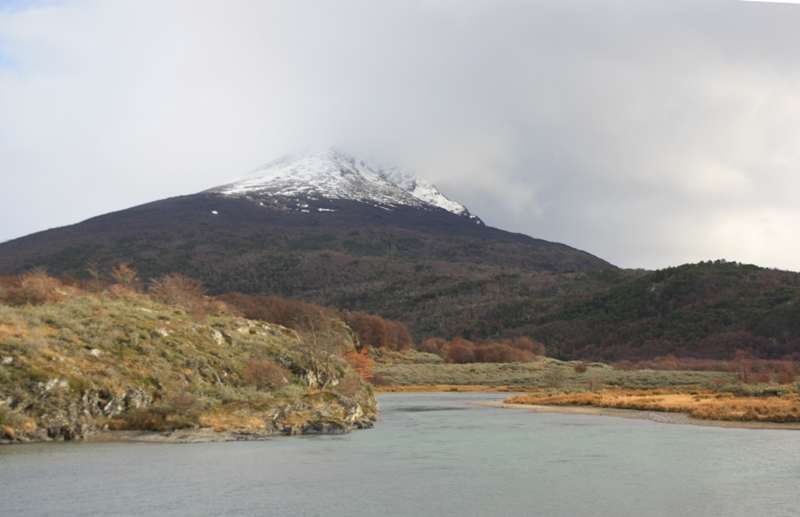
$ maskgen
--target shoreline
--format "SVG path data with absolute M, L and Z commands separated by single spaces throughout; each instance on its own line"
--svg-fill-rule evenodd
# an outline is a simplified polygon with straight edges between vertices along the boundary
M 229 431 L 215 431 L 211 428 L 199 428 L 197 429 L 183 429 L 171 431 L 102 431 L 77 441 L 89 443 L 124 442 L 179 444 L 245 441 L 262 441 L 285 435 L 279 434 L 263 434 Z
M 433 385 L 419 385 L 397 386 L 373 386 L 373 393 L 377 394 L 400 393 L 431 393 L 454 392 L 513 393 L 524 393 L 532 391 L 529 388 L 521 387 L 478 385 L 463 385 L 441 384 Z
M 743 421 L 705 420 L 693 418 L 683 413 L 671 412 L 647 411 L 631 409 L 605 408 L 590 406 L 551 406 L 527 404 L 517 404 L 502 402 L 470 402 L 469 405 L 501 408 L 520 409 L 538 412 L 566 414 L 576 414 L 650 420 L 656 422 L 662 423 L 708 427 L 755 429 L 800 430 L 800 423 L 796 422 L 786 423 Z

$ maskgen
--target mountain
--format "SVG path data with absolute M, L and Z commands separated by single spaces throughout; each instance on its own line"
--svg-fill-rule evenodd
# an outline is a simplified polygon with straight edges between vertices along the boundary
M 124 261 L 137 270 L 143 281 L 165 273 L 178 272 L 204 281 L 213 295 L 229 292 L 282 296 L 369 312 L 407 323 L 416 340 L 433 335 L 461 333 L 475 337 L 494 335 L 501 331 L 486 325 L 484 316 L 501 302 L 529 296 L 546 297 L 548 304 L 623 278 L 627 275 L 601 259 L 568 246 L 488 227 L 461 205 L 446 198 L 433 185 L 404 172 L 367 163 L 334 150 L 284 157 L 238 180 L 196 194 L 170 198 L 99 216 L 71 226 L 44 231 L 0 244 L 0 274 L 14 275 L 39 265 L 53 274 L 87 278 L 87 264 L 106 270 Z
M 359 160 L 334 149 L 329 149 L 323 152 L 288 155 L 264 166 L 250 174 L 231 183 L 210 189 L 206 192 L 239 197 L 255 196 L 279 199 L 313 199 L 323 198 L 358 201 L 380 207 L 388 208 L 400 205 L 424 208 L 438 208 L 469 218 L 482 225 L 480 220 L 461 205 L 448 199 L 432 184 L 398 168 L 389 168 Z M 295 205 L 293 209 L 302 211 L 308 208 L 302 205 Z
M 241 178 L 199 193 L 157 201 L 0 244 L 0 275 L 15 275 L 40 265 L 53 274 L 89 279 L 88 264 L 95 274 L 125 262 L 135 269 L 144 283 L 164 273 L 178 272 L 205 282 L 211 294 L 238 293 L 281 296 L 351 310 L 364 311 L 406 324 L 417 343 L 429 337 L 462 338 L 479 341 L 529 336 L 544 344 L 550 355 L 563 359 L 639 360 L 668 355 L 713 359 L 732 359 L 738 351 L 769 359 L 800 359 L 800 274 L 721 261 L 686 265 L 653 272 L 618 269 L 603 260 L 568 246 L 489 227 L 462 205 L 446 198 L 435 186 L 411 174 L 352 157 L 335 150 L 286 156 Z

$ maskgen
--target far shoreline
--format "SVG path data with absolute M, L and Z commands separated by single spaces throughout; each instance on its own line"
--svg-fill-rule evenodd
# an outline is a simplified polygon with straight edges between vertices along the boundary
M 485 401 L 468 402 L 470 405 L 500 408 L 521 409 L 537 412 L 568 414 L 575 414 L 649 420 L 662 423 L 708 427 L 748 429 L 800 430 L 800 422 L 779 423 L 771 422 L 695 419 L 684 413 L 596 407 L 571 405 L 567 406 L 523 404 L 515 404 L 502 401 L 497 402 Z M 386 386 L 374 387 L 374 393 L 378 395 L 396 393 L 521 393 L 532 391 L 531 388 L 521 387 L 476 385 L 458 385 L 439 384 L 435 385 Z
M 708 420 L 693 418 L 683 413 L 611 408 L 603 408 L 591 406 L 551 406 L 527 404 L 516 404 L 504 402 L 469 402 L 470 405 L 501 408 L 522 409 L 537 412 L 541 412 L 565 414 L 576 414 L 650 420 L 655 422 L 673 424 L 728 428 L 790 430 L 800 430 L 800 423 L 796 422 L 786 423 L 746 421 Z
M 467 393 L 471 392 L 480 393 L 524 393 L 532 390 L 524 387 L 473 385 L 434 384 L 436 385 L 418 385 L 396 386 L 373 386 L 373 393 L 377 395 L 396 393 L 429 393 L 460 392 Z

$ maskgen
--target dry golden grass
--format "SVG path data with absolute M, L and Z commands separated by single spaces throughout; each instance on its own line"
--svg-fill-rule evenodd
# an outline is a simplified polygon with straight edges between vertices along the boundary
M 541 405 L 570 406 L 591 406 L 595 407 L 684 413 L 694 418 L 712 420 L 766 422 L 784 423 L 789 422 L 800 422 L 800 396 L 796 394 L 763 397 L 737 396 L 731 393 L 702 390 L 661 389 L 651 390 L 623 389 L 606 389 L 598 392 L 564 393 L 554 393 L 543 392 L 521 395 L 505 400 L 509 403 Z

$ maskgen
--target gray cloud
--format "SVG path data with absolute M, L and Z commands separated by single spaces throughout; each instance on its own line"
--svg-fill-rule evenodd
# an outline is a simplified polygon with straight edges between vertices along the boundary
M 799 6 L 728 0 L 639 0 L 436 1 L 397 2 L 157 2 L 85 2 L 0 9 L 0 170 L 5 188 L 0 193 L 0 239 L 7 239 L 151 200 L 198 191 L 222 183 L 296 148 L 333 144 L 415 170 L 493 225 L 582 248 L 621 266 L 655 268 L 717 257 L 800 271 L 800 209 L 794 199 L 800 190 L 800 65 Z

